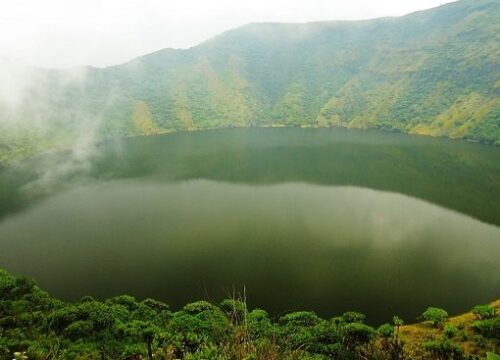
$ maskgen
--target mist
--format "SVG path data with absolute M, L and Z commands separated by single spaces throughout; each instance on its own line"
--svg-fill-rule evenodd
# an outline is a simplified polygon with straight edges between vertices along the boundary
M 88 68 L 82 67 L 60 71 L 39 69 L 25 64 L 4 60 L 0 66 L 0 76 L 3 80 L 0 84 L 0 146 L 0 164 L 14 165 L 29 157 L 41 154 L 38 161 L 32 164 L 37 175 L 35 180 L 23 186 L 22 191 L 30 196 L 49 192 L 66 181 L 85 181 L 91 163 L 99 156 L 97 143 L 101 140 L 100 129 L 105 120 L 100 111 L 93 114 L 59 100 L 64 94 L 84 92 L 88 82 Z M 64 151 L 66 156 L 53 158 L 42 154 L 56 151 Z M 53 106 L 60 101 L 61 106 Z
M 135 57 L 164 48 L 189 48 L 226 30 L 253 22 L 306 22 L 326 20 L 354 20 L 390 16 L 398 16 L 443 4 L 448 0 L 387 0 L 375 2 L 368 0 L 355 0 L 347 2 L 339 0 L 286 1 L 282 0 L 267 1 L 263 0 L 245 1 L 216 0 L 208 1 L 195 0 L 175 1 L 150 0 L 146 2 L 134 0 L 94 0 L 82 1 L 52 0 L 41 2 L 34 0 L 4 1 L 0 6 L 0 57 L 7 56 L 34 65 L 53 68 L 70 67 L 85 65 L 106 66 L 125 62 Z

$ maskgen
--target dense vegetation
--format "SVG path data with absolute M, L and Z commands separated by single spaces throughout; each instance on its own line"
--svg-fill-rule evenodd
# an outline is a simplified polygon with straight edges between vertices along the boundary
M 21 99 L 15 109 L 0 103 L 0 128 L 0 164 L 49 148 L 68 146 L 77 139 L 84 142 L 94 136 L 101 137 L 157 134 L 172 131 L 239 126 L 279 126 L 376 128 L 428 135 L 471 139 L 489 143 L 500 143 L 500 72 L 498 66 L 500 55 L 500 3 L 496 0 L 462 0 L 436 8 L 402 17 L 353 22 L 327 22 L 304 24 L 252 24 L 228 32 L 188 50 L 163 50 L 136 59 L 126 64 L 102 69 L 90 68 L 67 70 L 31 70 Z
M 475 307 L 472 313 L 450 319 L 443 309 L 429 308 L 422 314 L 427 321 L 419 325 L 403 326 L 403 320 L 395 316 L 392 324 L 384 324 L 377 328 L 367 325 L 363 313 L 347 312 L 341 316 L 326 320 L 309 311 L 292 312 L 273 320 L 264 310 L 256 309 L 250 311 L 244 302 L 232 299 L 223 301 L 218 305 L 203 301 L 188 304 L 179 311 L 171 311 L 165 303 L 150 299 L 139 301 L 126 295 L 100 301 L 87 296 L 76 303 L 67 303 L 52 298 L 27 278 L 15 277 L 0 269 L 0 359 L 208 359 L 395 359 L 481 359 L 489 352 L 497 351 L 500 344 L 500 302 Z M 494 352 L 490 354 L 488 359 L 496 359 Z

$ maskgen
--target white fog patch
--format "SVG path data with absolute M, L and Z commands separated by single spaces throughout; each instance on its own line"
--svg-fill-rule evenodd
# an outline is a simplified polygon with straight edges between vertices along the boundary
M 29 196 L 53 192 L 57 188 L 66 187 L 68 188 L 75 185 L 87 183 L 92 180 L 89 175 L 93 163 L 99 159 L 102 155 L 99 143 L 103 138 L 100 133 L 105 123 L 106 117 L 101 112 L 93 117 L 86 114 L 75 114 L 77 126 L 74 131 L 77 136 L 66 146 L 61 150 L 61 154 L 56 154 L 53 156 L 46 156 L 43 161 L 37 164 L 37 168 L 38 176 L 36 180 L 29 183 L 23 187 L 22 191 Z M 110 93 L 105 104 L 104 109 L 114 100 L 118 93 L 118 89 L 114 89 Z M 75 86 L 75 82 L 70 82 L 71 86 Z M 80 81 L 86 81 L 82 77 Z
M 0 66 L 0 135 L 0 146 L 13 151 L 6 154 L 7 164 L 12 157 L 12 163 L 23 159 L 23 156 L 18 159 L 12 154 L 21 150 L 34 155 L 44 152 L 62 151 L 54 156 L 41 156 L 39 161 L 35 163 L 37 179 L 24 186 L 22 190 L 26 196 L 50 192 L 56 187 L 65 183 L 87 181 L 92 162 L 99 157 L 98 143 L 102 138 L 101 132 L 106 120 L 103 114 L 108 106 L 118 95 L 118 89 L 111 91 L 103 106 L 94 113 L 71 105 L 67 106 L 59 97 L 68 94 L 84 94 L 89 81 L 90 67 L 83 67 L 64 70 L 38 69 L 10 61 L 4 61 Z M 2 160 L 2 154 L 0 149 L 0 163 Z
M 74 68 L 66 70 L 56 70 L 36 68 L 10 59 L 0 59 L 0 125 L 8 126 L 14 129 L 24 127 L 36 128 L 41 131 L 46 130 L 51 125 L 49 120 L 40 115 L 46 113 L 51 98 L 68 90 L 82 90 L 87 83 L 89 67 L 84 67 Z M 25 116 L 23 112 L 24 108 L 29 108 L 30 117 Z
M 99 154 L 97 143 L 97 138 L 98 120 L 86 125 L 86 128 L 76 140 L 72 144 L 71 148 L 64 153 L 62 161 L 58 155 L 55 158 L 49 157 L 38 164 L 38 171 L 39 175 L 37 179 L 29 183 L 22 188 L 22 192 L 26 195 L 34 195 L 51 192 L 57 187 L 64 186 L 64 184 L 79 182 L 86 182 L 88 173 L 94 160 L 98 158 Z
M 35 69 L 31 67 L 21 63 L 6 59 L 0 60 L 0 109 L 3 109 L 6 114 L 0 117 L 0 123 L 9 121 L 14 118 L 12 113 L 17 110 L 34 84 Z
M 74 0 L 26 0 L 8 1 L 0 1 L 0 54 L 5 53 L 37 65 L 55 67 L 69 67 L 77 65 L 107 66 L 128 61 L 135 57 L 164 48 L 188 48 L 229 29 L 255 22 L 309 22 L 329 20 L 357 20 L 370 18 L 402 15 L 410 12 L 440 5 L 451 0 L 384 0 L 376 2 L 372 0 L 311 0 L 307 1 L 293 0 L 254 0 L 250 1 L 218 0 L 189 0 L 177 1 L 155 0 L 142 1 L 134 0 Z

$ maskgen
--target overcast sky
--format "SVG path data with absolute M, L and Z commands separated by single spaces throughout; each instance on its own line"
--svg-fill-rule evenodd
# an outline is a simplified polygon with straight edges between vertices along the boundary
M 349 20 L 401 15 L 415 11 L 437 6 L 452 0 L 238 0 L 0 0 L 0 57 L 18 60 L 31 64 L 48 67 L 66 67 L 84 65 L 105 66 L 123 62 L 140 55 L 167 47 L 188 48 L 221 32 L 251 22 L 305 22 L 323 20 Z

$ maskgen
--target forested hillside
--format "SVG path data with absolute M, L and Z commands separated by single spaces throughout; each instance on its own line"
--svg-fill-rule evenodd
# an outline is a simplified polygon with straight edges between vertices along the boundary
M 16 106 L 0 105 L 0 144 L 0 163 L 49 148 L 67 146 L 78 139 L 157 134 L 173 131 L 239 126 L 280 126 L 376 128 L 426 135 L 471 139 L 488 143 L 500 144 L 500 2 L 496 0 L 462 0 L 436 8 L 401 17 L 352 22 L 324 22 L 304 24 L 251 24 L 222 34 L 188 50 L 162 50 L 114 67 L 65 70 L 30 70 L 28 81 Z

